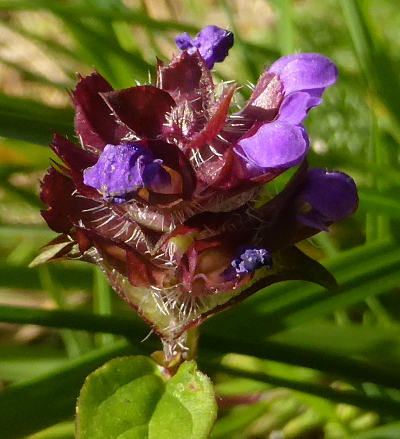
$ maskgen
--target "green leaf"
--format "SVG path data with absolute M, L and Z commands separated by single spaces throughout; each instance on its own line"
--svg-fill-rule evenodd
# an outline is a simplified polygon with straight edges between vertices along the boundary
M 45 10 L 62 15 L 69 18 L 83 17 L 93 19 L 97 19 L 102 18 L 108 20 L 117 20 L 124 21 L 157 30 L 176 30 L 196 33 L 200 30 L 198 26 L 194 26 L 189 24 L 168 20 L 155 19 L 144 13 L 134 9 L 125 8 L 121 10 L 118 8 L 108 8 L 96 7 L 93 5 L 88 5 L 83 2 L 80 4 L 67 3 L 37 0 L 33 2 L 25 0 L 20 1 L 15 0 L 11 1 L 2 1 L 0 5 L 0 11 L 33 10 Z
M 109 439 L 126 437 L 143 438 L 148 436 L 147 431 L 149 422 L 158 403 L 164 392 L 165 385 L 155 362 L 143 356 L 118 358 L 110 361 L 90 375 L 87 379 L 81 391 L 77 407 L 77 439 Z
M 288 55 L 293 53 L 296 49 L 294 42 L 294 31 L 293 14 L 292 10 L 293 8 L 291 0 L 283 0 L 279 1 L 275 1 L 274 5 L 277 10 L 278 20 L 278 31 L 280 43 L 281 53 L 283 55 Z
M 172 379 L 165 383 L 157 367 L 156 363 L 146 357 L 138 356 L 113 359 L 88 377 L 79 397 L 77 413 L 77 439 L 146 439 L 207 439 L 216 417 L 216 404 L 212 384 L 208 378 L 198 370 L 194 362 L 184 363 Z
M 107 280 L 103 274 L 98 267 L 94 267 L 94 275 L 93 298 L 93 309 L 96 314 L 103 315 L 112 315 L 112 300 L 114 292 L 111 289 Z M 99 334 L 96 338 L 96 344 L 100 346 L 104 346 L 110 344 L 114 341 L 114 337 L 110 334 Z
M 217 413 L 217 406 L 212 384 L 208 377 L 197 370 L 197 365 L 193 362 L 186 362 L 180 368 L 175 376 L 167 383 L 166 390 L 156 409 L 149 426 L 149 439 L 156 439 L 160 438 L 171 439 L 207 439 L 215 421 Z
M 231 2 L 227 2 L 226 0 L 220 0 L 221 6 L 225 13 L 228 22 L 231 29 L 235 36 L 235 45 L 238 51 L 241 58 L 242 63 L 241 64 L 242 68 L 245 72 L 246 77 L 251 81 L 257 81 L 257 76 L 259 71 L 255 63 L 252 58 L 252 52 L 248 50 L 245 45 L 239 28 L 236 23 L 236 19 Z
M 394 324 L 387 328 L 376 326 L 368 326 L 349 323 L 344 326 L 338 326 L 330 322 L 314 321 L 301 326 L 293 328 L 270 337 L 270 340 L 284 343 L 292 346 L 312 348 L 321 352 L 329 352 L 344 356 L 354 356 L 361 357 L 370 361 L 379 362 L 384 359 L 385 365 L 400 366 L 400 325 Z
M 242 431 L 258 418 L 268 412 L 271 402 L 269 401 L 263 401 L 265 402 L 253 404 L 248 406 L 247 405 L 234 407 L 230 412 L 216 422 L 211 438 L 214 439 L 226 439 L 231 438 L 234 434 Z
M 294 331 L 281 333 L 271 339 L 260 333 L 253 331 L 247 338 L 231 327 L 227 330 L 217 326 L 211 332 L 208 324 L 203 328 L 201 343 L 204 348 L 218 353 L 231 351 L 259 357 L 301 366 L 309 367 L 342 376 L 376 383 L 391 387 L 400 387 L 400 375 L 395 370 L 377 365 L 372 366 L 366 362 L 351 358 L 352 345 L 350 340 L 348 345 L 331 347 L 337 343 L 342 343 L 341 333 L 346 337 L 345 330 L 330 331 L 328 326 L 321 326 L 300 328 L 298 334 Z M 76 311 L 52 310 L 43 310 L 20 307 L 0 306 L 0 321 L 15 323 L 38 324 L 49 327 L 83 329 L 100 332 L 129 335 L 136 340 L 143 339 L 148 332 L 147 326 L 138 319 L 109 316 L 100 316 Z M 385 346 L 390 345 L 392 352 L 391 364 L 399 364 L 395 352 L 400 352 L 395 333 L 389 338 L 387 331 L 380 331 L 368 342 L 360 343 L 359 350 L 354 349 L 354 355 L 361 356 L 370 359 L 371 349 L 373 359 L 382 354 L 379 350 L 379 345 Z M 373 330 L 366 330 L 350 328 L 349 336 L 359 341 L 362 332 L 368 338 Z M 234 318 L 234 322 L 240 323 L 240 319 L 245 321 L 247 326 L 252 330 L 254 316 L 250 315 L 247 320 L 240 316 Z M 240 331 L 245 334 L 244 327 L 240 327 Z M 310 334 L 314 334 L 317 340 L 314 340 Z M 321 340 L 317 339 L 321 335 Z
M 24 265 L 12 265 L 0 260 L 0 286 L 7 288 L 13 288 L 31 290 L 37 289 L 41 290 L 42 286 L 40 282 L 38 267 L 30 270 Z M 87 265 L 79 263 L 73 265 L 69 263 L 55 264 L 53 268 L 54 276 L 58 283 L 62 285 L 65 288 L 74 288 L 85 289 L 90 292 L 92 285 L 92 276 L 91 267 Z

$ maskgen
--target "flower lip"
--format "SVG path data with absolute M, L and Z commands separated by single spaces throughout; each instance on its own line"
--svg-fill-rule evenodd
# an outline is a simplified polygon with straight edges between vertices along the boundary
M 231 262 L 231 266 L 235 269 L 237 274 L 241 275 L 244 274 L 253 273 L 257 269 L 266 266 L 270 269 L 272 268 L 272 259 L 269 253 L 266 249 L 262 248 L 251 248 L 245 250 L 239 257 Z
M 334 63 L 328 58 L 322 55 L 315 53 L 303 53 L 285 56 L 276 61 L 268 70 L 271 73 L 278 74 L 283 84 L 285 95 L 298 91 L 311 91 L 315 96 L 320 97 L 325 89 L 335 83 L 338 75 L 338 71 Z
M 162 166 L 163 161 L 159 159 L 155 159 L 151 151 L 147 148 L 138 143 L 131 142 L 118 145 L 108 144 L 95 165 L 86 169 L 83 174 L 85 185 L 93 187 L 102 193 L 104 199 L 116 204 L 128 201 L 132 194 L 143 188 L 154 189 L 170 184 L 170 176 Z
M 279 119 L 284 120 L 288 123 L 295 125 L 301 124 L 306 117 L 309 110 L 313 107 L 318 106 L 321 102 L 321 98 L 310 95 L 308 92 L 302 92 L 294 92 L 285 97 L 280 107 L 279 112 Z
M 193 40 L 188 33 L 184 33 L 176 37 L 175 41 L 178 48 L 182 50 L 187 50 L 190 54 L 198 50 L 205 61 L 208 68 L 211 69 L 216 62 L 222 62 L 228 54 L 229 50 L 233 45 L 234 41 L 234 36 L 232 32 L 225 30 L 214 25 L 209 25 L 202 29 L 198 35 Z
M 249 164 L 265 171 L 282 170 L 298 165 L 304 158 L 308 149 L 308 140 L 303 126 L 293 125 L 284 121 L 276 120 L 276 121 L 261 125 L 253 135 L 242 139 L 237 143 L 240 148 L 234 151 L 243 157 Z

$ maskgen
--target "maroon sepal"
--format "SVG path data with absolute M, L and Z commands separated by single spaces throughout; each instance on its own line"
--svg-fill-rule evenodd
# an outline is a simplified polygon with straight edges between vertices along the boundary
M 154 86 L 147 85 L 145 86 L 134 87 L 118 91 L 113 91 L 101 93 L 102 98 L 117 119 L 129 129 L 133 131 L 138 137 L 152 138 L 156 138 L 161 134 L 163 126 L 166 120 L 166 115 L 175 104 L 171 96 L 166 92 Z
M 76 227 L 74 237 L 77 243 L 78 243 L 79 249 L 82 254 L 86 252 L 91 247 L 92 243 L 91 239 L 88 236 L 83 229 Z
M 57 155 L 70 169 L 79 172 L 81 172 L 88 167 L 93 166 L 97 161 L 98 157 L 84 150 L 83 149 L 57 133 L 56 132 L 51 143 L 51 147 Z
M 75 130 L 80 139 L 82 144 L 89 149 L 96 153 L 100 153 L 106 144 L 119 144 L 121 139 L 128 134 L 128 130 L 124 127 L 118 124 L 110 112 L 109 108 L 101 97 L 99 93 L 109 92 L 113 90 L 112 86 L 96 71 L 85 78 L 81 78 L 75 89 L 72 93 L 72 101 L 75 107 L 76 112 L 75 121 Z
M 57 171 L 53 168 L 49 168 L 45 176 L 41 182 L 41 191 L 40 198 L 43 203 L 51 209 L 41 211 L 42 216 L 52 230 L 61 233 L 68 233 L 72 226 L 71 222 L 66 215 L 65 207 L 71 194 L 75 189 L 72 180 Z
M 224 91 L 224 93 L 219 101 L 215 104 L 214 111 L 211 117 L 208 121 L 204 128 L 197 134 L 193 138 L 185 147 L 186 151 L 188 149 L 200 148 L 206 145 L 211 143 L 224 126 L 229 109 L 232 98 L 236 90 L 236 85 L 232 85 Z
M 191 105 L 193 109 L 200 112 L 209 107 L 211 97 L 214 87 L 211 74 L 200 54 L 197 52 L 190 54 L 184 51 L 174 57 L 168 65 L 158 64 L 157 79 L 157 86 L 163 90 L 168 91 L 178 105 L 184 101 L 188 101 Z
M 205 161 L 199 168 L 197 171 L 197 177 L 201 182 L 204 187 L 201 192 L 212 189 L 214 192 L 218 185 L 227 178 L 230 173 L 233 163 L 235 159 L 235 155 L 233 150 L 233 146 L 229 146 L 223 154 L 222 159 L 219 157 L 215 157 L 210 160 Z
M 57 133 L 54 136 L 51 147 L 60 159 L 68 166 L 70 175 L 74 182 L 76 187 L 83 196 L 97 200 L 102 198 L 101 194 L 95 189 L 84 185 L 83 180 L 83 171 L 87 168 L 94 165 L 97 161 L 98 157 L 90 152 L 84 150 Z
M 307 176 L 308 165 L 305 161 L 297 171 L 285 188 L 276 196 L 270 201 L 259 209 L 257 213 L 261 220 L 260 233 L 263 238 L 263 243 L 270 251 L 274 251 L 286 248 L 302 240 L 312 236 L 320 231 L 306 226 L 298 220 L 297 216 L 299 206 L 296 197 L 305 183 Z
M 146 287 L 151 284 L 150 274 L 146 263 L 138 256 L 132 251 L 126 251 L 127 275 L 129 281 L 133 286 L 140 287 Z

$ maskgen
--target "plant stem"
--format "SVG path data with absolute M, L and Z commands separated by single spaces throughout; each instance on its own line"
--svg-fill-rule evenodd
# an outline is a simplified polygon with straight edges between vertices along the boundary
M 186 346 L 188 349 L 186 352 L 185 359 L 188 360 L 196 360 L 198 351 L 199 329 L 198 327 L 194 327 L 190 329 L 189 329 L 186 334 Z
M 185 361 L 196 360 L 198 349 L 198 342 L 199 334 L 198 327 L 195 327 L 188 330 L 176 339 L 168 340 L 162 340 L 163 346 L 163 352 L 159 351 L 153 353 L 152 358 L 157 362 L 164 367 L 164 372 L 166 377 L 170 378 L 175 375 L 180 365 Z

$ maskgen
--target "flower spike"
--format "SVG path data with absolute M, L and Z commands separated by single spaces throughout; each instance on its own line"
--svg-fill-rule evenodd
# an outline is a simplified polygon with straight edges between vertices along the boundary
M 358 199 L 354 180 L 341 172 L 307 168 L 306 158 L 310 142 L 303 123 L 310 109 L 320 104 L 323 91 L 337 80 L 337 69 L 330 59 L 318 54 L 299 54 L 283 57 L 262 74 L 246 106 L 238 114 L 229 112 L 237 85 L 226 86 L 217 97 L 210 69 L 216 63 L 224 60 L 233 44 L 233 34 L 216 26 L 207 26 L 193 39 L 186 33 L 177 37 L 176 42 L 181 51 L 168 63 L 158 63 L 156 84 L 129 88 L 117 91 L 97 72 L 80 80 L 71 96 L 76 111 L 75 130 L 82 145 L 77 145 L 56 134 L 51 147 L 61 160 L 46 173 L 41 185 L 41 199 L 48 209 L 41 212 L 49 227 L 62 234 L 40 258 L 41 262 L 59 257 L 78 259 L 98 265 L 107 276 L 114 290 L 172 347 L 181 343 L 185 330 L 199 324 L 211 315 L 233 305 L 263 287 L 282 280 L 303 279 L 329 286 L 335 284 L 325 269 L 296 249 L 294 244 L 315 234 L 351 214 L 357 207 Z M 295 165 L 299 168 L 283 191 L 258 208 L 256 201 L 264 185 Z

